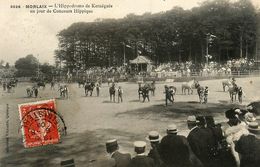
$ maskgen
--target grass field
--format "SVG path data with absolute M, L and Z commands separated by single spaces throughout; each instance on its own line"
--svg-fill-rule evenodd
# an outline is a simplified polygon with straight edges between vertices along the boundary
M 27 98 L 25 90 L 30 83 L 20 83 L 13 94 L 0 91 L 0 150 L 0 166 L 58 166 L 61 160 L 73 158 L 77 166 L 88 166 L 89 160 L 98 159 L 106 156 L 104 144 L 106 140 L 113 138 L 118 138 L 122 151 L 134 153 L 132 143 L 136 140 L 144 140 L 148 132 L 155 129 L 165 136 L 165 130 L 168 124 L 176 123 L 181 133 L 185 133 L 187 116 L 194 114 L 209 114 L 214 116 L 216 121 L 220 123 L 226 121 L 224 114 L 225 110 L 241 104 L 235 103 L 231 104 L 229 96 L 227 92 L 223 92 L 221 84 L 222 80 L 206 80 L 200 82 L 202 86 L 209 86 L 209 104 L 202 104 L 198 103 L 198 97 L 196 93 L 192 95 L 182 95 L 180 90 L 181 82 L 173 83 L 161 83 L 156 85 L 156 92 L 155 96 L 150 96 L 151 101 L 143 103 L 138 100 L 137 91 L 138 85 L 133 83 L 118 83 L 124 90 L 124 103 L 112 103 L 109 101 L 108 88 L 107 83 L 102 85 L 100 97 L 96 97 L 96 92 L 93 93 L 93 97 L 85 97 L 83 88 L 78 88 L 78 84 L 69 84 L 69 99 L 66 100 L 58 99 L 59 93 L 56 88 L 54 91 L 50 90 L 50 85 L 47 85 L 46 89 L 39 92 L 40 98 Z M 57 103 L 58 111 L 62 114 L 68 128 L 66 136 L 62 136 L 61 143 L 54 145 L 25 149 L 22 142 L 22 135 L 18 131 L 20 126 L 18 110 L 18 104 L 34 101 L 42 100 L 52 98 L 57 98 Z M 237 78 L 237 84 L 243 87 L 246 94 L 244 101 L 241 105 L 245 105 L 253 101 L 260 100 L 260 77 L 254 77 L 252 78 Z M 177 86 L 177 94 L 175 97 L 175 103 L 166 107 L 164 103 L 164 95 L 163 93 L 165 84 Z M 5 138 L 6 128 L 6 104 L 10 105 L 9 134 L 10 138 L 9 145 L 9 153 L 5 153 L 6 142 Z

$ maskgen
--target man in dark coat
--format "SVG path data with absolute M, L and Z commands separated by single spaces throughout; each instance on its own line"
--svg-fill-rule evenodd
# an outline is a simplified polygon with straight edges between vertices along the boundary
M 161 167 L 163 163 L 159 154 L 159 143 L 161 139 L 161 137 L 157 131 L 152 131 L 148 133 L 150 134 L 146 137 L 146 140 L 150 141 L 151 145 L 151 149 L 149 153 L 148 152 L 148 157 L 152 158 L 154 160 L 155 164 L 156 167 Z
M 36 85 L 33 89 L 34 91 L 35 98 L 39 97 L 38 96 L 38 87 Z
M 235 161 L 232 156 L 230 152 L 223 151 L 218 147 L 224 139 L 221 127 L 218 125 L 213 125 L 214 121 L 212 117 L 208 116 L 200 116 L 196 127 L 195 123 L 193 127 L 190 125 L 189 127 L 191 130 L 187 138 L 190 146 L 193 152 L 198 158 L 205 167 L 215 167 L 222 166 L 222 167 L 226 166 L 230 167 L 235 166 Z M 202 119 L 203 117 L 204 121 L 203 123 Z
M 145 85 L 142 90 L 143 100 L 144 103 L 147 97 L 148 103 L 150 101 L 149 96 L 149 87 L 146 85 Z
M 115 161 L 116 167 L 126 167 L 128 166 L 131 159 L 131 158 L 130 154 L 126 154 L 119 152 L 119 147 L 116 139 L 112 139 L 114 140 L 110 140 L 106 142 L 106 147 L 107 151 Z
M 241 136 L 239 140 L 235 143 L 235 150 L 239 153 L 240 157 L 240 167 L 256 167 L 260 165 L 260 139 L 256 137 L 258 136 L 256 135 L 260 135 L 260 128 L 257 122 L 250 122 L 248 126 L 248 131 L 249 129 L 250 134 L 246 136 L 246 135 Z
M 166 85 L 165 86 L 165 93 L 164 91 L 165 95 L 165 104 L 167 107 L 168 103 L 168 99 L 172 104 L 173 102 L 173 100 L 172 100 L 170 88 Z
M 183 136 L 177 135 L 178 130 L 175 124 L 171 124 L 173 125 L 169 125 L 167 129 L 167 135 L 164 137 L 162 139 L 160 144 L 159 151 L 161 158 L 167 167 L 188 167 L 192 166 L 190 160 L 189 145 L 186 138 Z
M 142 141 L 136 141 L 135 143 L 134 141 L 135 151 L 137 154 L 133 159 L 132 158 L 128 167 L 155 167 L 155 164 L 153 159 L 149 157 L 144 154 L 146 145 L 146 143 Z

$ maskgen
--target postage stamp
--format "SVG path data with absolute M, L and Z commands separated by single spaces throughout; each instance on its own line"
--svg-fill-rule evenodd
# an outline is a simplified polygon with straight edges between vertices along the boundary
M 21 104 L 18 106 L 19 108 L 20 119 L 23 138 L 23 143 L 26 148 L 46 145 L 50 144 L 54 144 L 59 142 L 60 136 L 58 128 L 57 114 L 55 101 L 56 100 L 52 99 L 50 100 L 40 101 L 36 102 Z

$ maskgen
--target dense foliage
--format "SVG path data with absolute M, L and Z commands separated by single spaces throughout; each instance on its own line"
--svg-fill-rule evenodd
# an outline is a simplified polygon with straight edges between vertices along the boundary
M 17 71 L 16 72 L 15 76 L 18 77 L 32 77 L 41 78 L 46 77 L 50 79 L 55 75 L 56 70 L 54 66 L 47 64 L 49 63 L 40 64 L 37 58 L 30 54 L 30 55 L 25 56 L 27 57 L 19 58 L 15 63 L 15 67 Z
M 235 58 L 247 57 L 252 58 L 255 52 L 256 38 L 256 11 L 249 0 L 240 0 L 233 2 L 226 0 L 209 0 L 190 10 L 185 10 L 179 7 L 175 7 L 171 10 L 164 12 L 154 14 L 146 13 L 140 16 L 131 14 L 122 19 L 100 19 L 93 22 L 85 22 L 75 23 L 66 29 L 60 31 L 58 35 L 59 43 L 59 49 L 55 50 L 57 64 L 64 63 L 66 67 L 72 71 L 84 70 L 93 66 L 101 66 L 105 67 L 115 65 L 122 65 L 125 53 L 126 63 L 140 54 L 150 57 L 154 62 L 158 63 L 176 61 L 182 61 L 205 62 L 205 55 L 209 54 L 212 61 L 222 62 Z

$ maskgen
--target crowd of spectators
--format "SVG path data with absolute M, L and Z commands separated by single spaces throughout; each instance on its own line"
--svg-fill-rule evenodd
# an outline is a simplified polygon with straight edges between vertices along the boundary
M 96 66 L 88 68 L 88 69 L 81 73 L 82 76 L 86 76 L 88 78 L 94 78 L 98 77 L 107 78 L 119 78 L 139 75 L 144 76 L 163 77 L 163 76 L 167 77 L 172 75 L 176 77 L 181 77 L 186 76 L 184 77 L 195 76 L 219 76 L 242 75 L 248 75 L 254 68 L 254 60 L 250 60 L 246 58 L 239 59 L 234 59 L 227 61 L 224 63 L 219 63 L 211 60 L 208 64 L 202 63 L 193 63 L 192 61 L 188 61 L 179 63 L 180 62 L 174 62 L 162 63 L 156 66 L 154 65 L 151 71 L 139 71 L 131 70 L 131 66 L 123 66 L 101 67 Z

